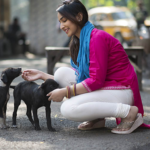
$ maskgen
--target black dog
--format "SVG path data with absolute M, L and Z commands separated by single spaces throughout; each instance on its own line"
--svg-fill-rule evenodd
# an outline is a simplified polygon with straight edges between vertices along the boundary
M 7 103 L 10 97 L 9 92 L 9 88 L 12 81 L 21 74 L 21 68 L 8 68 L 4 70 L 1 75 L 0 86 L 0 128 L 7 128 L 6 123 L 6 115 Z
M 56 130 L 52 128 L 51 123 L 51 110 L 50 106 L 51 102 L 49 101 L 48 100 L 48 96 L 46 96 L 47 94 L 57 88 L 58 88 L 58 83 L 51 79 L 47 79 L 44 83 L 41 84 L 41 86 L 37 85 L 35 82 L 24 81 L 18 84 L 14 89 L 14 104 L 13 121 L 13 126 L 11 127 L 16 127 L 16 122 L 17 110 L 20 104 L 21 100 L 23 100 L 27 106 L 27 110 L 26 114 L 29 119 L 29 120 L 35 128 L 35 130 L 41 130 L 40 126 L 39 125 L 39 120 L 37 114 L 37 109 L 42 106 L 45 106 L 46 108 L 46 112 L 47 126 L 50 131 L 54 131 Z M 33 113 L 34 120 L 32 119 L 31 111 L 32 109 Z

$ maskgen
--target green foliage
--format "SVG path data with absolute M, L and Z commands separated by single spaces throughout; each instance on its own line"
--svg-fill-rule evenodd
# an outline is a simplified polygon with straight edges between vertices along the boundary
M 99 0 L 100 5 L 105 5 L 105 1 L 107 0 Z
M 111 0 L 107 0 L 105 4 L 105 6 L 113 6 L 114 4 L 115 3 Z
M 115 6 L 113 5 L 118 4 L 122 6 L 126 6 L 132 11 L 134 11 L 135 10 L 137 6 L 137 1 L 139 0 L 81 0 L 82 2 L 86 7 L 86 8 L 90 9 L 89 8 L 100 6 Z M 150 0 L 143 0 L 145 7 L 147 10 L 148 12 L 149 10 L 149 16 L 150 14 Z
M 88 7 L 96 7 L 97 5 L 97 1 L 95 0 L 91 0 L 89 1 L 88 2 Z
M 144 3 L 147 11 L 148 11 L 150 17 L 150 0 L 144 0 Z
M 134 10 L 135 9 L 137 5 L 135 1 L 136 0 L 129 0 L 127 4 L 127 6 L 130 10 Z

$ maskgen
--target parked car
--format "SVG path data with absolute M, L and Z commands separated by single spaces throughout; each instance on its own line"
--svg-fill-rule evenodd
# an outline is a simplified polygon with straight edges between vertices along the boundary
M 146 18 L 144 22 L 144 26 L 147 28 L 146 33 L 149 35 L 147 36 L 150 40 L 150 16 Z
M 110 7 L 96 7 L 89 10 L 88 11 L 89 16 L 89 20 L 94 24 L 96 28 L 101 29 L 107 32 L 118 39 L 122 44 L 125 41 L 129 43 L 136 37 L 137 33 L 137 24 L 135 19 L 133 15 L 128 8 L 124 7 L 118 7 L 112 6 Z

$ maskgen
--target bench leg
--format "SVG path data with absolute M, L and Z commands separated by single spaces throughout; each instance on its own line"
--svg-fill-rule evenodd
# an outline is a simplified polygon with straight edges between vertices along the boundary
M 46 53 L 47 61 L 47 73 L 53 75 L 54 74 L 53 71 L 56 63 L 60 61 L 63 56 L 66 55 L 66 52 L 64 51 L 59 52 L 61 51 L 49 51 Z
M 142 53 L 138 55 L 137 59 L 137 63 L 140 69 L 142 70 L 142 59 L 143 53 L 141 52 Z M 140 91 L 142 91 L 142 71 L 141 73 L 137 73 L 138 80 L 139 86 Z
M 47 58 L 47 73 L 53 75 L 53 70 L 55 66 L 56 62 L 57 61 L 53 60 L 49 55 L 48 57 L 50 58 Z

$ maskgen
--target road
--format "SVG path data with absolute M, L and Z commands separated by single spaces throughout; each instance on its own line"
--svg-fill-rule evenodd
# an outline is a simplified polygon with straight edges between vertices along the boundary
M 106 123 L 106 127 L 101 129 L 89 131 L 81 131 L 77 130 L 77 125 L 78 127 L 79 122 L 70 121 L 66 119 L 61 115 L 60 110 L 61 103 L 52 102 L 51 109 L 52 107 L 52 125 L 56 130 L 56 132 L 49 132 L 46 125 L 45 109 L 43 107 L 38 110 L 38 114 L 40 123 L 42 130 L 40 131 L 35 131 L 28 119 L 26 115 L 26 105 L 22 102 L 18 110 L 17 120 L 18 128 L 9 128 L 4 130 L 0 130 L 0 150 L 21 150 L 31 150 L 29 149 L 36 150 L 96 150 L 150 150 L 150 129 L 140 128 L 131 134 L 127 135 L 117 135 L 110 132 L 112 128 L 116 126 L 114 118 L 107 118 Z M 32 55 L 33 54 L 28 54 L 27 57 L 20 56 L 16 57 L 12 57 L 5 59 L 0 59 L 0 73 L 4 68 L 11 67 L 21 67 L 23 70 L 31 68 L 38 69 L 42 71 L 46 72 L 46 58 Z M 145 113 L 144 122 L 150 124 L 150 95 L 148 89 L 150 86 L 150 79 L 143 79 L 143 86 L 148 90 L 141 91 L 141 95 L 144 107 Z M 13 91 L 11 88 L 10 93 L 10 99 L 8 103 L 7 112 L 7 124 L 11 126 L 12 122 L 13 104 Z M 61 66 L 69 66 L 69 60 L 67 57 L 62 59 L 63 60 L 55 65 L 55 70 Z M 20 76 L 13 81 L 12 85 L 15 85 L 24 80 Z M 37 82 L 39 85 L 43 82 L 39 80 Z

